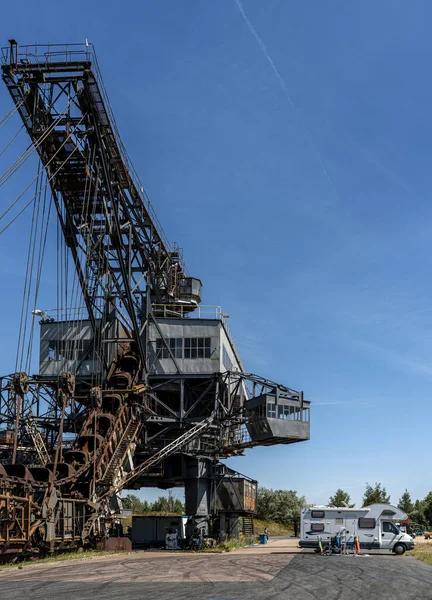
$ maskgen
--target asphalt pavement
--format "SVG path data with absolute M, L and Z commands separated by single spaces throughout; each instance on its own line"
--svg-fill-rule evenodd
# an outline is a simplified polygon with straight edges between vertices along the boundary
M 143 552 L 86 560 L 30 565 L 22 569 L 14 568 L 0 571 L 0 600 L 6 600 L 154 600 L 180 600 L 184 599 L 211 600 L 406 600 L 432 600 L 432 568 L 409 556 L 380 555 L 360 556 L 320 556 L 308 551 L 299 553 L 294 540 L 272 539 L 267 546 L 250 548 L 225 554 L 202 554 L 155 552 L 147 553 Z

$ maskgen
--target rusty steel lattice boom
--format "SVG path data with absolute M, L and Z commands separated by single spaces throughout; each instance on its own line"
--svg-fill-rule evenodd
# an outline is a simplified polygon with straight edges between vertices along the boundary
M 136 343 L 144 373 L 148 370 L 142 335 L 145 324 L 146 294 L 152 302 L 172 303 L 185 298 L 194 300 L 193 307 L 200 301 L 199 293 L 192 299 L 186 292 L 190 285 L 179 250 L 168 243 L 135 175 L 118 133 L 91 44 L 83 49 L 79 46 L 40 48 L 11 46 L 4 56 L 3 77 L 32 141 L 49 176 L 55 173 L 50 183 L 65 241 L 72 254 L 89 317 L 96 335 L 98 353 L 103 354 L 102 338 L 104 318 L 114 303 L 119 317 Z
M 111 524 L 121 508 L 119 493 L 125 488 L 185 486 L 186 513 L 191 515 L 187 530 L 221 535 L 237 533 L 239 518 L 249 519 L 256 508 L 256 482 L 225 467 L 218 459 L 243 453 L 248 447 L 295 443 L 309 438 L 309 404 L 300 392 L 255 375 L 246 373 L 221 307 L 213 314 L 201 306 L 201 281 L 188 275 L 180 249 L 167 240 L 121 141 L 92 45 L 46 46 L 20 46 L 12 39 L 2 54 L 2 76 L 33 145 L 29 151 L 36 151 L 47 183 L 38 191 L 49 185 L 67 256 L 71 256 L 84 307 L 60 306 L 53 312 L 38 310 L 32 313 L 41 317 L 39 373 L 31 377 L 17 365 L 17 372 L 0 378 L 0 557 L 21 552 L 38 553 L 97 544 L 111 533 Z

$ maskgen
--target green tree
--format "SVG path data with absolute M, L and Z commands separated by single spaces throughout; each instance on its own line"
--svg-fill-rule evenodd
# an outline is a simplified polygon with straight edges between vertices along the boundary
M 146 500 L 142 501 L 139 498 L 139 497 L 133 494 L 129 494 L 124 498 L 122 499 L 122 503 L 125 509 L 131 509 L 133 514 L 143 514 L 149 511 L 149 505 Z
M 423 505 L 423 512 L 425 520 L 428 526 L 432 526 L 432 492 L 429 492 L 429 493 L 425 498 L 422 503 Z
M 168 502 L 166 497 L 165 496 L 161 496 L 156 500 L 150 504 L 150 510 L 153 512 L 164 513 L 169 512 L 168 509 Z
M 286 526 L 293 526 L 296 534 L 299 528 L 301 510 L 306 507 L 307 504 L 304 496 L 299 497 L 296 491 L 288 490 L 275 490 L 264 488 L 259 488 L 257 498 L 257 508 L 258 518 L 272 521 L 280 523 Z
M 353 508 L 355 504 L 350 504 L 350 495 L 346 492 L 339 488 L 335 493 L 335 495 L 329 498 L 329 506 L 336 507 L 349 506 L 347 507 Z
M 409 519 L 416 523 L 420 524 L 421 526 L 426 527 L 427 525 L 425 514 L 425 500 L 417 500 L 413 504 L 413 509 L 408 514 Z
M 420 511 L 415 511 L 414 509 L 409 515 L 410 520 L 422 526 L 423 527 L 428 527 L 428 525 L 424 512 Z
M 169 491 L 168 497 L 164 496 L 161 496 L 155 501 L 151 504 L 150 509 L 152 512 L 163 513 L 170 513 L 181 514 L 185 511 L 182 502 L 178 499 L 173 497 L 172 493 Z
M 385 486 L 383 488 L 381 483 L 376 483 L 373 488 L 369 483 L 366 483 L 366 488 L 363 499 L 363 506 L 367 506 L 374 503 L 389 504 L 390 502 L 390 496 L 387 494 Z
M 397 507 L 409 515 L 414 509 L 414 505 L 412 501 L 409 493 L 407 489 L 405 489 L 405 491 L 400 498 Z

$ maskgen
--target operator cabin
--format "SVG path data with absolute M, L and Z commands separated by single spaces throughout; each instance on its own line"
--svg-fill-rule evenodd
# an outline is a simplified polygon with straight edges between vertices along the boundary
M 149 371 L 151 376 L 174 375 L 179 372 L 193 376 L 228 371 L 243 371 L 244 367 L 227 323 L 227 317 L 219 307 L 200 306 L 193 312 L 183 311 L 181 306 L 171 308 L 167 305 L 155 306 L 154 312 L 156 323 L 150 322 L 147 344 Z M 81 379 L 92 379 L 102 373 L 100 361 L 93 356 L 92 349 L 93 334 L 90 321 L 86 319 L 57 320 L 55 311 L 51 311 L 49 317 L 41 320 L 40 345 L 40 374 L 42 378 L 52 379 L 65 371 L 75 372 Z M 113 318 L 107 329 L 106 340 L 128 340 L 124 327 L 118 319 Z M 108 363 L 114 357 L 115 343 L 108 344 Z

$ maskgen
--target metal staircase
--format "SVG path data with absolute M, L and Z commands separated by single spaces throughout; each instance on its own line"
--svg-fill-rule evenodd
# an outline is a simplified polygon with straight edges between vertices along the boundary
M 138 433 L 141 426 L 141 421 L 132 420 L 127 425 L 118 445 L 117 446 L 105 471 L 99 483 L 106 484 L 111 484 L 116 480 L 116 476 L 119 470 L 123 465 L 127 454 Z
M 116 493 L 129 484 L 143 473 L 169 456 L 173 454 L 201 434 L 210 427 L 215 417 L 212 415 L 205 419 L 188 430 L 182 435 L 147 459 L 131 472 L 127 476 L 123 481 L 121 485 L 113 485 L 104 495 L 104 497 L 112 493 Z
M 244 535 L 248 537 L 253 536 L 254 534 L 254 522 L 253 517 L 250 513 L 249 515 L 244 515 L 241 517 L 240 528 L 240 532 Z

